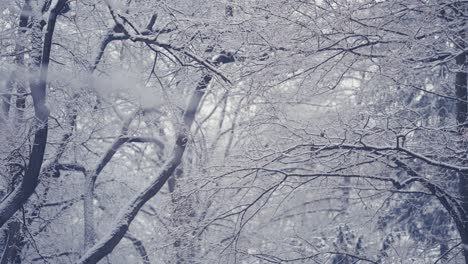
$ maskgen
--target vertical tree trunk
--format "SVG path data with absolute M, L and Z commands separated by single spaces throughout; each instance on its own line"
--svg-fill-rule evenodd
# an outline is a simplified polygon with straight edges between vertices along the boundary
M 24 67 L 24 53 L 27 27 L 30 25 L 30 14 L 32 10 L 29 0 L 26 0 L 22 8 L 19 20 L 15 50 L 16 55 L 14 61 L 17 68 L 13 70 L 7 83 L 7 88 L 3 96 L 2 107 L 4 121 L 0 118 L 5 124 L 12 116 L 13 130 L 18 131 L 24 122 L 23 114 L 26 106 L 26 92 L 25 81 L 20 78 L 18 72 L 21 72 Z M 0 263 L 21 263 L 21 259 L 19 256 L 24 245 L 23 236 L 21 228 L 21 222 L 17 220 L 12 220 L 6 227 L 6 236 L 2 238 L 4 247 L 1 251 L 3 252 Z M 13 165 L 8 167 L 8 173 L 11 177 L 8 192 L 11 193 L 17 185 L 17 183 L 24 170 L 15 165 Z M 12 164 L 21 164 L 21 157 L 25 148 L 19 148 L 17 153 L 16 151 L 10 154 L 7 159 L 12 161 Z M 16 91 L 16 112 L 14 118 L 13 117 L 10 105 L 12 102 L 9 93 Z
M 196 246 L 192 237 L 191 236 L 192 233 L 185 233 L 186 228 L 194 219 L 196 215 L 193 206 L 193 200 L 189 197 L 184 196 L 177 192 L 178 184 L 177 186 L 177 181 L 183 174 L 183 165 L 182 162 L 168 181 L 168 186 L 170 194 L 171 194 L 172 208 L 171 220 L 174 230 L 183 232 L 183 234 L 177 234 L 176 240 L 173 245 L 174 249 L 174 259 L 170 261 L 170 263 L 181 264 L 189 264 L 195 263 Z
M 18 69 L 14 69 L 11 74 L 7 83 L 5 92 L 2 96 L 2 107 L 1 107 L 4 120 L 5 121 L 7 120 L 10 113 L 11 96 L 9 93 L 14 91 L 15 83 L 17 88 L 16 91 L 17 95 L 17 107 L 24 108 L 24 103 L 18 103 L 18 100 L 21 98 L 24 102 L 24 96 L 19 95 L 25 93 L 25 89 L 24 84 L 22 80 L 18 80 Z M 15 46 L 15 65 L 20 67 L 24 67 L 24 45 L 26 29 L 28 26 L 28 21 L 30 20 L 31 6 L 28 0 L 24 4 L 20 15 L 19 24 L 19 28 L 17 32 L 17 38 Z M 2 117 L 0 117 L 1 122 Z
M 468 110 L 468 105 L 467 100 L 468 100 L 466 59 L 465 53 L 462 53 L 456 57 L 457 70 L 455 76 L 455 90 L 457 98 L 461 100 L 456 102 L 456 117 L 458 128 L 460 144 L 461 149 L 466 151 L 468 144 L 466 135 L 468 126 L 467 122 Z M 458 173 L 459 183 L 459 193 L 461 202 L 464 212 L 468 212 L 468 173 Z M 463 244 L 463 250 L 465 258 L 465 263 L 468 264 L 468 225 L 466 215 L 462 220 L 463 227 L 459 228 L 460 232 L 460 236 Z M 466 46 L 466 35 L 465 22 L 460 25 L 461 29 L 456 36 L 456 44 L 460 50 L 464 50 Z M 460 12 L 465 13 L 467 12 L 466 4 L 462 3 L 463 6 L 460 6 Z M 462 158 L 466 160 L 467 156 L 465 153 Z
M 94 198 L 94 184 L 92 179 L 92 175 L 88 173 L 85 174 L 84 193 L 84 250 L 86 251 L 94 245 L 96 237 L 95 229 L 94 216 L 94 206 L 93 202 Z
M 17 263 L 21 263 L 21 259 L 18 258 L 18 248 L 22 237 L 20 233 L 20 223 L 17 221 L 13 221 L 8 224 L 8 228 L 6 245 L 4 249 L 0 260 L 0 264 Z

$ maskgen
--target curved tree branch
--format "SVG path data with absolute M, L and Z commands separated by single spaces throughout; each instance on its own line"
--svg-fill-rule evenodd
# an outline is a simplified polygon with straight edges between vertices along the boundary
M 77 263 L 82 264 L 87 264 L 96 263 L 111 252 L 124 236 L 128 230 L 129 226 L 145 203 L 157 194 L 182 161 L 182 157 L 185 151 L 188 140 L 188 133 L 194 120 L 197 109 L 208 85 L 212 79 L 213 76 L 206 74 L 197 86 L 188 103 L 183 115 L 183 125 L 177 133 L 176 141 L 170 158 L 164 164 L 156 179 L 147 187 L 135 196 L 128 205 L 121 210 L 116 222 L 108 233 L 96 244 L 85 253 Z
M 45 104 L 46 98 L 46 86 L 49 61 L 53 34 L 55 27 L 57 16 L 65 4 L 66 0 L 58 0 L 55 5 L 51 10 L 48 20 L 47 29 L 44 40 L 40 70 L 39 81 L 31 83 L 31 92 L 33 99 L 35 114 L 37 121 L 36 129 L 31 153 L 30 153 L 28 165 L 22 181 L 18 187 L 7 197 L 0 203 L 0 227 L 4 225 L 27 200 L 34 191 L 38 183 L 38 177 L 40 173 L 47 141 L 48 127 L 48 119 L 49 111 Z

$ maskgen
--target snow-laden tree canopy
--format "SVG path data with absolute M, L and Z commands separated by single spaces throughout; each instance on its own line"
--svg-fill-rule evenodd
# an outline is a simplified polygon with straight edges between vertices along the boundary
M 468 263 L 468 84 L 467 78 L 468 2 L 459 0 L 241 0 L 208 1 L 188 0 L 13 0 L 0 3 L 0 264 L 18 263 L 324 263 L 337 264 L 368 263 Z

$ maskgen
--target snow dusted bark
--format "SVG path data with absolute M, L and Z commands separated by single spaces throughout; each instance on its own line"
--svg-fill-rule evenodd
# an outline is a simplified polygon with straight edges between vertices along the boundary
M 175 145 L 169 158 L 165 163 L 158 174 L 158 177 L 147 187 L 135 196 L 127 206 L 122 209 L 117 218 L 116 222 L 108 233 L 96 244 L 85 253 L 77 263 L 84 264 L 96 263 L 111 252 L 124 236 L 128 230 L 129 226 L 145 203 L 157 194 L 171 176 L 175 170 L 180 164 L 187 145 L 189 131 L 194 120 L 197 109 L 206 89 L 213 76 L 207 74 L 202 79 L 197 86 L 188 103 L 183 115 L 183 123 L 177 134 Z
M 95 230 L 94 211 L 94 207 L 93 203 L 94 197 L 94 184 L 91 176 L 87 173 L 85 174 L 84 193 L 83 205 L 84 215 L 84 249 L 86 250 L 90 248 L 95 243 L 96 235 Z
M 183 196 L 176 190 L 181 187 L 176 183 L 184 174 L 183 167 L 182 162 L 173 174 L 168 181 L 169 192 L 171 195 L 172 206 L 171 219 L 172 226 L 176 233 L 176 238 L 173 244 L 174 249 L 169 263 L 181 264 L 188 263 L 193 260 L 196 254 L 196 246 L 191 236 L 191 233 L 187 234 L 183 231 L 179 233 L 177 231 L 184 230 L 184 227 L 190 224 L 190 222 L 195 220 L 196 213 L 193 207 L 194 200 L 189 196 Z
M 468 127 L 467 121 L 468 113 L 468 106 L 467 102 L 468 96 L 467 76 L 468 77 L 466 65 L 467 61 L 465 53 L 461 53 L 455 58 L 457 67 L 457 71 L 455 75 L 455 91 L 457 98 L 462 100 L 457 101 L 456 106 L 456 118 L 458 125 L 458 131 L 460 135 L 460 149 L 465 150 L 465 153 L 468 146 L 466 135 Z M 468 172 L 465 171 L 458 174 L 459 180 L 459 193 L 464 214 L 461 220 L 462 224 L 458 228 L 463 245 L 463 251 L 465 259 L 465 263 L 468 264 L 468 218 L 467 214 L 468 210 Z M 466 22 L 461 23 L 461 29 L 458 33 L 456 43 L 459 49 L 464 50 L 466 46 L 467 35 Z M 460 12 L 465 13 L 468 11 L 468 7 L 465 3 L 461 3 Z
M 48 120 L 49 110 L 45 104 L 46 100 L 46 86 L 49 60 L 52 43 L 52 39 L 57 16 L 65 4 L 66 0 L 58 0 L 51 9 L 47 24 L 47 31 L 45 35 L 42 52 L 40 68 L 40 72 L 37 80 L 31 83 L 31 93 L 33 100 L 35 115 L 37 121 L 33 144 L 26 171 L 21 184 L 10 194 L 4 199 L 0 205 L 0 227 L 4 225 L 23 204 L 24 204 L 34 191 L 38 183 L 38 177 L 40 173 L 47 141 L 48 125 Z
M 466 102 L 468 100 L 467 93 L 467 83 L 466 60 L 466 56 L 464 52 L 456 57 L 456 62 L 459 67 L 458 71 L 455 75 L 455 91 L 457 98 L 464 101 L 457 101 L 456 110 L 456 115 L 460 136 L 460 140 L 462 145 L 461 148 L 466 150 L 467 144 L 465 136 L 467 125 L 468 106 Z M 458 227 L 463 245 L 463 253 L 465 257 L 465 263 L 468 264 L 468 249 L 466 246 L 468 243 L 468 225 L 466 213 L 468 210 L 468 172 L 460 172 L 458 176 L 459 178 L 459 191 L 461 200 L 461 204 L 465 213 L 463 216 L 462 223 L 462 227 Z M 461 48 L 465 48 L 466 44 L 465 45 L 466 33 L 464 31 L 460 33 L 460 42 Z

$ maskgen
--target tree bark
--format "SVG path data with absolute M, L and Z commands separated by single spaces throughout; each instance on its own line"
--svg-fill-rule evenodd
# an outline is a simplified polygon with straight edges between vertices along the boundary
M 0 264 L 16 263 L 19 261 L 15 261 L 18 255 L 17 253 L 21 238 L 20 231 L 20 223 L 17 221 L 13 221 L 8 224 L 8 231 L 6 245 L 0 260 Z
M 466 66 L 466 56 L 464 51 L 455 58 L 457 67 L 457 70 L 455 76 L 455 87 L 456 97 L 459 99 L 456 104 L 456 119 L 458 128 L 460 144 L 460 148 L 465 150 L 462 159 L 466 160 L 467 156 L 466 151 L 468 144 L 466 136 L 468 126 L 467 122 L 468 110 L 468 106 L 467 99 L 468 101 L 467 78 L 468 76 Z M 462 220 L 461 218 L 462 226 L 459 231 L 463 246 L 463 251 L 465 259 L 465 263 L 468 264 L 468 219 L 466 215 L 468 211 L 468 171 L 458 173 L 459 183 L 459 189 L 460 203 L 465 213 Z M 455 43 L 460 50 L 465 50 L 466 46 L 466 24 L 463 20 L 461 24 L 461 29 L 456 36 L 456 43 Z M 459 10 L 462 14 L 468 11 L 468 6 L 462 2 Z
M 190 235 L 184 232 L 184 228 L 190 225 L 190 222 L 193 221 L 196 215 L 193 205 L 193 199 L 182 195 L 176 190 L 179 188 L 177 182 L 183 175 L 182 162 L 173 174 L 168 180 L 168 187 L 171 198 L 172 206 L 171 221 L 174 230 L 183 232 L 183 234 L 177 232 L 175 241 L 173 244 L 173 252 L 171 261 L 169 263 L 181 264 L 188 263 L 195 263 L 194 259 L 196 254 L 195 242 Z

